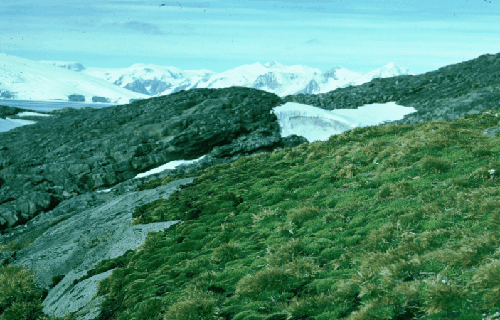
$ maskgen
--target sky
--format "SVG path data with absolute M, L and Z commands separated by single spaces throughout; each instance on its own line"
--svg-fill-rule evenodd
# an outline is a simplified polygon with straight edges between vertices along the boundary
M 356 72 L 368 72 L 391 62 L 418 74 L 432 71 L 444 66 L 470 60 L 487 53 L 500 53 L 500 0 L 284 0 L 280 1 L 240 0 L 64 0 L 0 0 L 0 52 L 33 60 L 75 61 L 87 67 L 124 68 L 139 63 L 173 66 L 185 70 L 205 69 L 220 72 L 245 64 L 264 63 L 274 60 L 286 65 L 304 65 L 326 71 L 338 65 Z

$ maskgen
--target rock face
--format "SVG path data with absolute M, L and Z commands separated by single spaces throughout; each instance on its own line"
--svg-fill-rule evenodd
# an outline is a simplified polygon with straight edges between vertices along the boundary
M 132 178 L 140 173 L 174 160 L 192 160 L 206 154 L 205 166 L 226 160 L 286 146 L 292 146 L 308 141 L 298 137 L 281 138 L 276 116 L 269 112 L 283 101 L 276 95 L 251 88 L 233 87 L 221 89 L 197 89 L 139 101 L 130 104 L 97 109 L 65 109 L 52 112 L 53 116 L 32 125 L 14 129 L 0 134 L 1 145 L 0 150 L 0 229 L 5 230 L 15 225 L 24 223 L 40 213 L 52 210 L 62 201 L 73 196 L 101 188 L 109 187 Z
M 68 98 L 69 101 L 78 102 L 85 102 L 85 97 L 84 95 L 72 94 L 73 95 L 69 95 Z
M 500 54 L 486 54 L 472 60 L 444 67 L 437 70 L 420 75 L 403 75 L 395 77 L 374 79 L 361 85 L 341 88 L 325 93 L 312 95 L 302 94 L 286 96 L 282 99 L 287 102 L 294 102 L 312 105 L 328 110 L 341 109 L 354 109 L 365 104 L 389 102 L 393 101 L 402 106 L 415 108 L 418 112 L 405 116 L 402 120 L 392 121 L 396 124 L 413 124 L 434 119 L 438 120 L 455 119 L 466 113 L 492 109 L 499 109 L 500 91 Z
M 318 83 L 317 83 L 314 79 L 310 81 L 306 86 L 300 93 L 307 94 L 311 94 L 314 92 L 320 91 L 319 90 L 320 88 Z
M 64 276 L 62 280 L 50 290 L 43 304 L 45 313 L 51 315 L 62 317 L 90 304 L 97 310 L 99 303 L 93 302 L 93 297 L 97 290 L 97 283 L 111 273 L 110 271 L 88 277 L 87 272 L 97 266 L 100 261 L 121 256 L 128 250 L 134 250 L 143 243 L 148 233 L 162 231 L 179 221 L 173 221 L 131 226 L 133 210 L 137 207 L 160 198 L 166 198 L 183 185 L 193 182 L 193 178 L 177 180 L 159 187 L 142 191 L 130 192 L 123 195 L 113 197 L 103 204 L 80 212 L 53 226 L 28 247 L 17 252 L 16 259 L 13 264 L 33 270 L 36 275 L 34 281 L 38 286 L 48 289 L 54 276 Z M 50 212 L 43 215 L 43 221 L 50 217 L 54 214 Z M 89 310 L 85 310 L 84 315 L 88 315 Z
M 132 91 L 149 95 L 155 95 L 160 94 L 173 86 L 169 83 L 164 82 L 166 81 L 155 79 L 153 80 L 146 80 L 142 81 L 138 80 L 134 80 L 132 83 L 128 83 L 123 87 Z M 115 81 L 115 84 L 120 85 L 122 84 L 121 81 Z
M 92 102 L 110 103 L 110 99 L 105 97 L 95 96 L 92 97 Z
M 25 109 L 15 107 L 11 107 L 0 105 L 0 118 L 4 119 L 9 116 L 12 116 L 24 111 L 30 111 Z

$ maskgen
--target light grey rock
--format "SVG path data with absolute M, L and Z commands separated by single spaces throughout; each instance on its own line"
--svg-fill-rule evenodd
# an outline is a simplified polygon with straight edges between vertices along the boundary
M 52 282 L 52 278 L 57 275 L 65 276 L 55 287 L 49 290 L 49 294 L 43 303 L 45 313 L 49 315 L 63 316 L 85 307 L 90 303 L 96 304 L 94 300 L 98 282 L 103 279 L 95 276 L 75 285 L 72 281 L 80 279 L 86 275 L 88 271 L 94 268 L 104 259 L 111 259 L 121 256 L 128 250 L 134 250 L 143 244 L 148 233 L 162 231 L 179 221 L 172 221 L 141 225 L 132 225 L 132 214 L 135 208 L 161 198 L 167 198 L 183 185 L 191 183 L 195 178 L 187 178 L 174 181 L 156 188 L 142 191 L 135 191 L 113 197 L 108 201 L 96 207 L 87 209 L 71 216 L 51 226 L 32 244 L 16 253 L 16 260 L 12 264 L 33 270 L 35 274 L 34 282 L 39 286 L 48 289 Z
M 491 127 L 486 129 L 482 131 L 482 134 L 487 136 L 490 137 L 497 137 L 498 132 L 500 132 L 500 127 L 498 126 L 494 126 L 496 127 Z
M 85 316 L 82 314 L 78 319 L 93 319 L 99 315 L 99 307 L 104 299 L 96 296 L 99 282 L 112 274 L 113 269 L 84 280 L 72 286 L 74 280 L 86 275 L 86 271 L 76 273 L 72 271 L 51 290 L 44 302 L 45 308 L 42 310 L 47 314 L 55 315 L 57 317 L 63 317 L 68 314 L 79 311 L 82 313 L 85 309 Z

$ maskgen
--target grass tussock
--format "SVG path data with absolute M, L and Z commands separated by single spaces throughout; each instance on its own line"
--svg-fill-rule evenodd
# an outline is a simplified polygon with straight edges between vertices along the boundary
M 499 124 L 498 116 L 492 111 L 451 121 L 434 121 L 412 126 L 387 125 L 359 128 L 333 136 L 329 140 L 239 159 L 233 163 L 214 166 L 199 172 L 194 182 L 166 199 L 161 199 L 136 209 L 133 221 L 137 224 L 173 220 L 184 221 L 162 232 L 150 233 L 141 248 L 113 261 L 104 261 L 99 270 L 116 267 L 111 276 L 100 282 L 98 294 L 107 294 L 99 319 L 178 319 L 261 320 L 338 319 L 355 320 L 378 319 L 494 319 L 494 314 L 500 311 L 500 149 L 497 138 L 484 137 L 480 131 Z M 168 182 L 159 180 L 150 182 L 150 188 Z

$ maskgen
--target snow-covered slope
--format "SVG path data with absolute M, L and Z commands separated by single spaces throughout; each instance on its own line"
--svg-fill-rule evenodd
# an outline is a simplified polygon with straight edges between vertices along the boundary
M 405 68 L 399 67 L 391 63 L 365 74 L 351 71 L 340 67 L 333 68 L 323 73 L 318 69 L 302 65 L 287 66 L 275 61 L 262 64 L 258 62 L 240 66 L 218 73 L 208 70 L 182 70 L 178 68 L 138 63 L 126 68 L 100 68 L 86 67 L 77 62 L 57 61 L 33 61 L 0 53 L 0 80 L 0 97 L 27 100 L 68 100 L 71 95 L 72 100 L 85 98 L 85 102 L 127 103 L 132 99 L 137 99 L 163 95 L 194 88 L 223 88 L 233 86 L 249 87 L 272 92 L 282 97 L 288 95 L 303 93 L 315 94 L 328 92 L 337 88 L 362 84 L 378 77 L 390 77 L 406 74 L 414 74 Z
M 365 74 L 351 71 L 340 67 L 335 67 L 324 73 L 317 68 L 312 68 L 301 65 L 286 66 L 276 61 L 271 61 L 263 65 L 258 62 L 248 65 L 244 65 L 219 73 L 208 70 L 187 71 L 172 67 L 167 67 L 154 65 L 136 64 L 128 68 L 113 69 L 101 68 L 86 68 L 81 72 L 107 81 L 133 91 L 154 96 L 165 95 L 179 91 L 195 88 L 223 88 L 233 86 L 251 87 L 274 93 L 282 97 L 288 95 L 303 93 L 315 94 L 328 92 L 337 88 L 352 85 L 357 85 L 368 82 L 377 77 L 390 77 L 407 74 L 414 75 L 408 69 L 396 66 L 392 62 L 382 67 Z
M 148 96 L 130 91 L 112 84 L 104 80 L 100 79 L 78 72 L 55 66 L 49 63 L 43 63 L 0 53 L 0 90 L 2 97 L 18 99 L 19 100 L 59 100 L 68 101 L 70 96 L 76 101 L 80 101 L 84 98 L 86 102 L 106 102 L 123 104 L 128 102 L 132 99 L 139 99 L 148 98 Z

